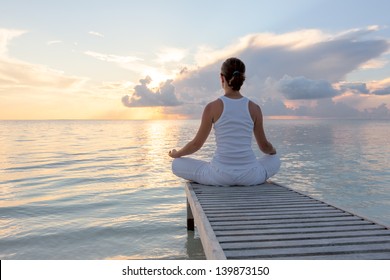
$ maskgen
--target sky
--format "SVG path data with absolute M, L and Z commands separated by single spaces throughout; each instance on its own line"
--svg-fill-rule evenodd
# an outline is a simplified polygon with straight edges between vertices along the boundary
M 265 116 L 365 118 L 390 118 L 390 20 L 388 14 L 390 2 L 386 0 L 359 1 L 341 0 L 314 1 L 310 0 L 282 1 L 241 0 L 209 1 L 167 0 L 163 1 L 99 0 L 68 1 L 46 0 L 0 0 L 0 119 L 174 119 L 199 118 L 205 105 L 223 94 L 219 78 L 221 63 L 229 57 L 238 57 L 247 65 L 246 80 L 241 93 L 259 104 Z

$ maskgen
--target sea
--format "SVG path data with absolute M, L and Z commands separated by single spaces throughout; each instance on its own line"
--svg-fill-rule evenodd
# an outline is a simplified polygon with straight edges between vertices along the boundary
M 193 138 L 199 126 L 199 120 L 102 121 L 62 120 L 58 121 L 0 121 L 0 259 L 37 260 L 55 260 L 148 259 L 205 259 L 197 231 L 189 233 L 186 228 L 186 198 L 184 190 L 185 181 L 171 174 L 171 159 L 168 155 L 169 149 L 181 147 Z M 281 170 L 272 180 L 390 227 L 390 122 L 385 120 L 295 119 L 265 119 L 265 129 L 268 139 L 277 149 L 282 161 Z M 210 160 L 215 149 L 213 131 L 204 146 L 193 157 L 206 160 Z M 256 155 L 260 157 L 261 153 L 253 142 Z

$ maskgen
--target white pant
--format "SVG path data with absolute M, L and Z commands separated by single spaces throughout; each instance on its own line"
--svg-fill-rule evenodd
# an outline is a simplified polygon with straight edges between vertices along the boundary
M 257 160 L 258 166 L 247 170 L 239 171 L 226 171 L 217 169 L 208 162 L 196 159 L 183 157 L 174 159 L 172 163 L 172 171 L 176 176 L 205 185 L 254 185 L 263 183 L 278 172 L 281 164 L 280 159 L 277 155 L 265 155 L 265 156 Z

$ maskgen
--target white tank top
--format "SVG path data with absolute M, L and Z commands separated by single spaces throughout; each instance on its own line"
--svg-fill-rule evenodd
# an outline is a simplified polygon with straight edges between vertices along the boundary
M 253 131 L 254 124 L 249 111 L 249 99 L 245 97 L 238 99 L 232 99 L 222 95 L 221 99 L 223 103 L 223 111 L 220 117 L 214 125 L 215 138 L 216 142 L 216 150 L 213 158 L 211 162 L 214 167 L 224 171 L 243 170 L 257 166 L 256 161 L 256 157 L 251 147 L 252 143 Z

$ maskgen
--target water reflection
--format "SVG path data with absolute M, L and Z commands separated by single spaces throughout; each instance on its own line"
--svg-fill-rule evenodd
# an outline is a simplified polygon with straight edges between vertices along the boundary
M 201 260 L 205 259 L 205 256 L 200 238 L 195 233 L 195 231 L 187 231 L 187 235 L 186 250 L 188 258 L 189 259 L 197 259 Z
M 295 121 L 271 121 L 272 136 L 282 156 L 282 169 L 275 179 L 293 187 L 346 208 L 369 213 L 373 218 L 388 224 L 390 223 L 390 214 L 387 207 L 386 209 L 384 196 L 390 197 L 388 186 L 385 182 L 390 182 L 390 174 L 386 166 L 389 166 L 390 147 L 388 138 L 389 124 L 381 121 L 335 120 L 308 120 L 303 123 Z
M 169 149 L 181 147 L 193 138 L 199 126 L 199 120 L 189 121 L 62 121 L 0 122 L 0 166 L 1 170 L 0 191 L 0 259 L 69 258 L 91 259 L 118 258 L 202 258 L 200 240 L 185 228 L 186 215 L 184 182 L 171 173 L 170 165 L 172 160 L 167 154 Z M 282 157 L 282 168 L 275 181 L 309 193 L 381 220 L 386 224 L 390 224 L 389 204 L 390 160 L 389 124 L 385 122 L 366 122 L 311 120 L 267 120 L 266 125 L 267 135 Z M 202 149 L 193 156 L 207 160 L 211 159 L 215 148 L 212 133 Z

